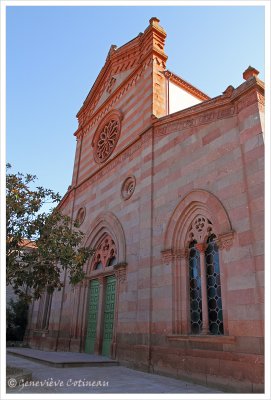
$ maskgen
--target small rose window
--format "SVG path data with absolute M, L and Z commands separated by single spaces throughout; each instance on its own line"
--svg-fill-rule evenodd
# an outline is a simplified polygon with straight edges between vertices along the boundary
M 128 200 L 132 195 L 134 192 L 136 184 L 136 181 L 134 176 L 130 176 L 126 178 L 122 185 L 121 192 L 121 194 L 124 200 Z
M 79 227 L 83 222 L 85 218 L 86 212 L 86 211 L 84 207 L 82 207 L 78 210 L 76 218 L 76 221 Z

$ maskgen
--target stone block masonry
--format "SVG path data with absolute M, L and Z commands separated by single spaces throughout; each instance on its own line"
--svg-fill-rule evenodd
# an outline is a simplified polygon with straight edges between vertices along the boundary
M 86 278 L 75 287 L 68 286 L 67 276 L 63 275 L 64 289 L 53 295 L 51 309 L 44 310 L 38 302 L 33 304 L 27 334 L 28 343 L 34 348 L 61 351 L 92 351 L 98 354 L 104 354 L 124 364 L 147 371 L 168 375 L 236 392 L 264 392 L 264 256 L 263 252 L 264 228 L 264 152 L 262 117 L 264 97 L 264 83 L 257 78 L 257 71 L 251 68 L 244 74 L 245 81 L 236 88 L 229 86 L 221 95 L 212 99 L 185 81 L 166 70 L 167 57 L 164 51 L 166 33 L 156 18 L 152 18 L 145 32 L 119 48 L 111 46 L 106 62 L 78 114 L 79 127 L 75 133 L 77 143 L 72 184 L 59 206 L 61 210 L 74 218 L 81 208 L 85 211 L 80 228 L 85 234 L 85 244 L 97 249 L 94 257 L 84 267 Z M 188 95 L 196 97 L 199 103 L 170 114 L 167 93 L 168 78 Z M 49 312 L 48 327 L 38 327 L 38 320 L 44 318 L 45 311 Z M 90 287 L 93 280 L 97 289 L 96 304 Z

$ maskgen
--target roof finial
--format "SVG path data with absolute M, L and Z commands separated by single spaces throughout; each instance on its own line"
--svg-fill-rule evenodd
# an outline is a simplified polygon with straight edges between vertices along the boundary
M 243 73 L 243 77 L 246 81 L 247 80 L 254 76 L 256 77 L 259 73 L 259 71 L 253 67 L 249 66 Z
M 149 21 L 149 22 L 151 26 L 156 25 L 158 25 L 160 21 L 157 17 L 152 17 Z

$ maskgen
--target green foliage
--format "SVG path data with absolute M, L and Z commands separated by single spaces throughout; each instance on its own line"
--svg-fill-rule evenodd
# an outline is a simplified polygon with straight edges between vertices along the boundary
M 6 317 L 7 321 L 7 326 L 6 337 L 7 341 L 22 341 L 24 336 L 25 330 L 27 325 L 28 305 L 25 300 L 19 299 L 15 302 L 12 298 L 7 307 Z
M 6 200 L 7 262 L 7 284 L 11 285 L 17 295 L 29 302 L 34 296 L 35 300 L 40 297 L 45 288 L 49 291 L 56 289 L 60 290 L 63 285 L 63 271 L 68 270 L 70 283 L 75 284 L 84 278 L 83 266 L 92 254 L 93 250 L 82 245 L 84 234 L 78 228 L 75 221 L 60 212 L 57 207 L 49 212 L 41 212 L 45 204 L 59 202 L 60 196 L 51 190 L 40 187 L 33 187 L 37 177 L 29 174 L 25 175 L 20 173 L 15 174 L 7 173 L 6 190 Z M 11 165 L 7 165 L 8 171 Z

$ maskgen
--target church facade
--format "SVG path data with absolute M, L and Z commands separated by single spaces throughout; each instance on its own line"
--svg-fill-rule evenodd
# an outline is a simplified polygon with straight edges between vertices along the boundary
M 95 249 L 95 254 L 85 268 L 86 278 L 74 288 L 68 284 L 68 277 L 63 275 L 64 289 L 51 295 L 45 294 L 31 306 L 27 340 L 31 347 L 56 351 L 71 351 L 102 354 L 118 360 L 124 365 L 219 387 L 223 390 L 238 392 L 264 392 L 264 146 L 263 142 L 264 120 L 264 83 L 257 77 L 258 71 L 250 66 L 243 74 L 244 81 L 236 89 L 229 85 L 220 96 L 212 98 L 166 68 L 167 57 L 164 51 L 166 32 L 153 17 L 145 31 L 121 47 L 111 46 L 106 61 L 77 116 L 79 125 L 75 134 L 77 142 L 72 182 L 60 205 L 61 210 L 79 221 L 81 230 L 86 234 L 85 244 Z

